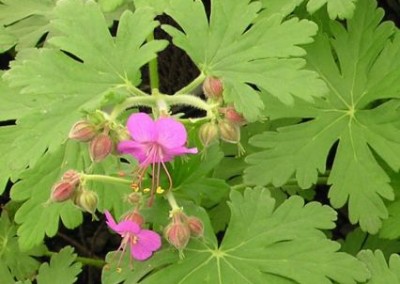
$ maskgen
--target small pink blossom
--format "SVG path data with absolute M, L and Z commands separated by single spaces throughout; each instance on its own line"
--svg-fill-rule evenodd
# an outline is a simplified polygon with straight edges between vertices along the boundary
M 116 223 L 109 211 L 105 211 L 106 221 L 107 225 L 114 231 L 119 234 L 122 238 L 121 244 L 118 250 L 122 250 L 123 254 L 126 250 L 126 248 L 129 244 L 131 254 L 134 259 L 141 261 L 148 259 L 154 251 L 158 250 L 161 246 L 161 237 L 156 233 L 150 230 L 142 230 L 138 224 L 130 220 L 126 220 Z
M 161 166 L 168 177 L 171 189 L 172 185 L 172 181 L 164 162 L 170 161 L 176 157 L 190 153 L 193 154 L 198 153 L 197 148 L 186 148 L 187 138 L 187 133 L 185 127 L 178 121 L 170 117 L 162 117 L 154 121 L 148 114 L 142 113 L 135 113 L 130 116 L 127 122 L 127 128 L 131 136 L 132 140 L 124 141 L 120 142 L 117 148 L 119 152 L 129 154 L 139 161 L 139 167 L 137 171 L 137 178 L 140 186 L 144 175 L 150 165 L 152 168 L 152 176 L 151 197 L 149 201 L 149 206 L 151 206 L 154 198 L 155 190 L 159 187 L 160 173 Z
M 127 128 L 133 140 L 119 142 L 118 149 L 121 153 L 131 154 L 138 160 L 141 166 L 147 166 L 152 164 L 163 163 L 170 161 L 175 157 L 189 153 L 193 154 L 197 153 L 197 148 L 189 148 L 185 147 L 187 140 L 187 135 L 185 127 L 181 123 L 170 117 L 163 117 L 153 121 L 151 117 L 144 113 L 131 114 L 127 122 Z

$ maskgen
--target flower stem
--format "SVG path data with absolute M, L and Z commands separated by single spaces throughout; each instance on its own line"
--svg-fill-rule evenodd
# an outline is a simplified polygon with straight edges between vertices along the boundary
M 84 257 L 77 256 L 79 257 L 76 257 L 76 261 L 80 262 L 84 265 L 92 266 L 95 267 L 102 268 L 106 263 L 104 260 L 100 259 L 96 259 Z M 45 256 L 52 257 L 52 256 L 57 254 L 56 252 L 48 251 L 47 251 L 43 253 Z
M 197 77 L 190 83 L 186 86 L 176 92 L 175 95 L 179 95 L 188 94 L 190 93 L 203 82 L 206 77 L 204 73 L 202 72 L 201 72 L 198 77 Z
M 156 57 L 150 61 L 149 64 L 149 73 L 150 85 L 153 93 L 154 88 L 158 90 L 159 86 L 159 82 L 158 65 L 157 57 Z M 147 38 L 147 42 L 153 41 L 154 39 L 154 35 L 152 32 Z
M 165 96 L 164 100 L 170 105 L 186 105 L 190 106 L 207 111 L 212 111 L 210 110 L 214 107 L 200 98 L 197 97 L 192 95 L 185 95 L 184 94 L 177 96 L 178 95 L 169 96 Z
M 148 95 L 145 96 L 131 97 L 126 99 L 124 102 L 114 107 L 114 108 L 110 115 L 110 120 L 114 120 L 123 112 L 127 109 L 132 107 L 139 106 L 145 106 L 154 107 L 156 104 L 156 99 Z
M 169 105 L 186 105 L 190 106 L 207 111 L 207 112 L 211 112 L 213 106 L 209 104 L 200 98 L 190 95 L 184 95 L 175 96 L 177 95 L 170 96 L 158 93 L 156 96 L 146 96 L 132 97 L 128 98 L 121 104 L 116 106 L 112 112 L 110 116 L 110 120 L 114 120 L 124 111 L 129 108 L 141 105 L 151 107 L 155 109 L 161 100 Z
M 96 181 L 112 183 L 132 184 L 132 181 L 126 179 L 114 177 L 103 175 L 95 175 L 81 174 L 82 178 L 86 181 Z
M 172 209 L 171 211 L 180 210 L 180 208 L 177 203 L 175 198 L 171 190 L 169 190 L 165 195 Z

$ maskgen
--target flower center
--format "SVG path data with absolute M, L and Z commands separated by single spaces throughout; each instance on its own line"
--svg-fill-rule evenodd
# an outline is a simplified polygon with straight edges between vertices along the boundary
M 129 241 L 131 244 L 132 245 L 136 244 L 138 241 L 138 237 L 136 235 L 130 234 L 129 239 Z
M 162 146 L 157 143 L 151 143 L 148 148 L 147 151 L 147 156 L 150 163 L 159 163 L 164 161 L 164 155 Z

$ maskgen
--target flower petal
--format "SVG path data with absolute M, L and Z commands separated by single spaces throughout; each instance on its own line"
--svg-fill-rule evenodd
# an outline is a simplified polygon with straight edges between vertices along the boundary
M 113 218 L 109 211 L 105 211 L 106 219 L 106 224 L 114 231 L 121 235 L 127 233 L 137 234 L 140 233 L 140 226 L 137 224 L 131 221 L 123 221 L 117 224 Z
M 124 153 L 132 155 L 135 158 L 140 162 L 138 163 L 142 163 L 147 157 L 146 152 L 147 154 L 147 148 L 145 144 L 138 143 L 134 141 L 122 141 L 118 144 L 117 149 L 120 153 Z
M 152 251 L 151 250 L 147 250 L 139 241 L 138 243 L 134 244 L 133 243 L 130 247 L 132 257 L 136 259 L 137 260 L 142 261 L 147 259 L 152 255 Z
M 138 239 L 138 243 L 139 243 L 148 250 L 153 251 L 154 251 L 158 250 L 161 246 L 161 239 L 160 235 L 153 231 L 149 230 L 140 230 L 142 231 L 138 234 L 137 235 Z
M 168 149 L 168 155 L 164 156 L 167 158 L 162 161 L 164 162 L 168 161 L 170 160 L 176 156 L 180 156 L 186 154 L 194 154 L 198 153 L 198 149 L 196 148 L 188 148 L 183 146 L 181 147 L 177 147 L 172 149 Z
M 172 118 L 160 118 L 155 122 L 155 126 L 157 133 L 157 142 L 165 148 L 169 149 L 179 147 L 185 144 L 187 139 L 187 135 L 186 130 L 182 123 L 179 122 Z
M 155 125 L 155 123 L 149 115 L 145 113 L 136 113 L 131 115 L 128 119 L 127 123 L 127 127 L 130 134 L 133 139 L 138 142 L 148 142 L 155 141 L 157 137 L 157 131 Z

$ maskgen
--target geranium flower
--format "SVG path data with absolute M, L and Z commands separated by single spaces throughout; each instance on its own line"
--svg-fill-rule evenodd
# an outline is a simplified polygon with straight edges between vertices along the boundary
M 122 251 L 121 259 L 126 250 L 126 249 L 129 244 L 131 256 L 135 259 L 141 261 L 148 259 L 154 251 L 158 250 L 161 246 L 161 237 L 156 233 L 150 230 L 142 230 L 138 224 L 130 220 L 126 220 L 116 223 L 109 211 L 105 211 L 106 221 L 107 225 L 114 231 L 122 237 L 121 246 L 117 249 Z
M 127 128 L 133 140 L 124 141 L 120 142 L 117 147 L 119 152 L 129 154 L 136 158 L 139 162 L 138 178 L 140 183 L 148 167 L 152 165 L 152 188 L 150 204 L 151 204 L 155 189 L 159 187 L 160 166 L 162 166 L 168 176 L 171 188 L 172 184 L 171 178 L 164 163 L 170 161 L 175 157 L 189 153 L 194 154 L 198 152 L 196 148 L 188 148 L 185 146 L 187 141 L 187 135 L 185 127 L 178 121 L 170 117 L 163 117 L 154 121 L 148 114 L 142 113 L 131 114 L 127 122 Z

